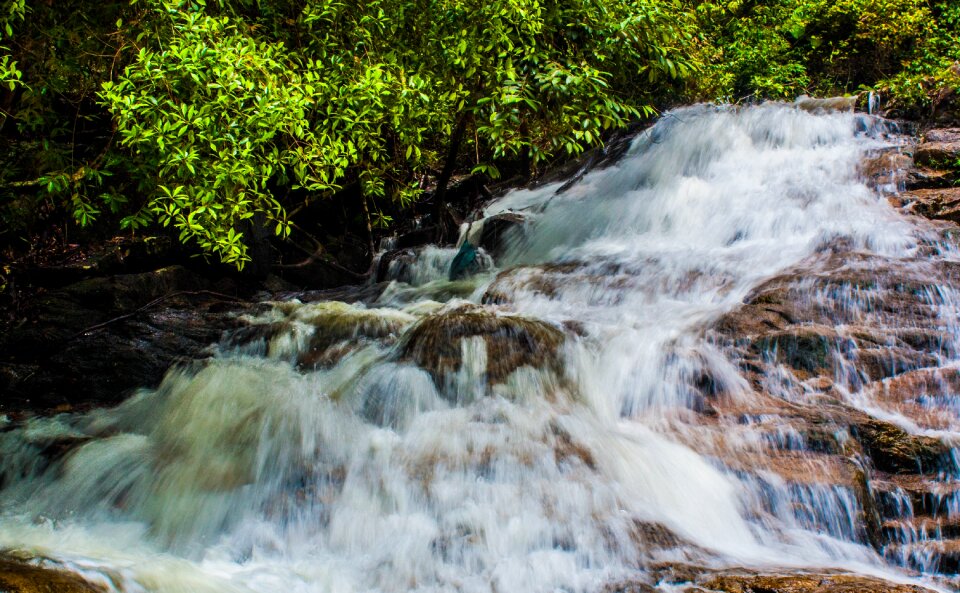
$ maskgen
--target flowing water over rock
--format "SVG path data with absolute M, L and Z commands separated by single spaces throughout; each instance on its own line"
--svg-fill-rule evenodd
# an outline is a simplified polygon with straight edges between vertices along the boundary
M 948 590 L 956 584 L 960 529 L 958 332 L 960 328 L 960 262 L 948 227 L 904 215 L 861 180 L 861 161 L 899 145 L 894 125 L 854 114 L 817 115 L 769 104 L 749 109 L 694 107 L 674 111 L 635 141 L 621 162 L 558 192 L 560 184 L 513 192 L 488 207 L 488 215 L 514 210 L 526 214 L 492 269 L 468 280 L 445 280 L 455 249 L 429 248 L 402 263 L 402 277 L 367 304 L 276 302 L 222 341 L 219 355 L 200 366 L 170 372 L 158 390 L 142 392 L 116 409 L 29 421 L 0 433 L 3 456 L 0 548 L 48 558 L 108 589 L 132 592 L 583 591 L 781 590 L 768 583 L 801 571 L 836 576 L 789 581 L 795 591 L 879 590 L 873 577 Z

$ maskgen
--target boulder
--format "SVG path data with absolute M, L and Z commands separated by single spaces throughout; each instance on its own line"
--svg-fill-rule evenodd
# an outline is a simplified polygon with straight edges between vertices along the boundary
M 511 246 L 522 238 L 523 227 L 529 218 L 521 212 L 506 211 L 493 214 L 472 222 L 461 225 L 458 247 L 468 242 L 477 248 L 481 248 L 494 257 L 499 257 Z
M 940 129 L 933 129 L 929 130 L 923 134 L 923 139 L 925 143 L 956 143 L 960 142 L 960 128 L 942 128 Z
M 505 251 L 522 239 L 524 227 L 527 221 L 527 217 L 521 213 L 513 212 L 503 212 L 486 217 L 483 221 L 483 229 L 480 238 L 479 246 L 496 258 L 502 256 Z
M 798 109 L 811 112 L 834 111 L 840 111 L 853 112 L 857 104 L 858 96 L 818 98 L 812 98 L 806 95 L 801 95 L 795 100 L 794 104 Z
M 463 362 L 462 340 L 479 336 L 486 346 L 486 378 L 489 383 L 499 383 L 520 366 L 544 368 L 559 372 L 560 368 L 559 350 L 565 339 L 564 333 L 559 329 L 543 321 L 510 315 L 500 315 L 481 307 L 468 306 L 429 316 L 419 322 L 404 335 L 399 351 L 399 360 L 412 362 L 427 370 L 440 384 L 448 374 L 458 372 Z
M 906 172 L 910 170 L 913 165 L 913 159 L 908 155 L 898 151 L 887 151 L 863 160 L 860 164 L 860 177 L 873 188 L 880 190 L 896 190 L 906 176 Z
M 886 472 L 903 474 L 916 473 L 936 473 L 949 457 L 951 448 L 936 438 L 910 434 L 893 424 L 877 419 L 872 418 L 852 427 L 853 436 L 860 442 L 876 468 Z
M 105 589 L 91 584 L 75 574 L 63 570 L 48 568 L 24 562 L 12 558 L 4 557 L 0 559 L 0 591 L 7 593 L 104 593 Z
M 954 165 L 960 157 L 960 128 L 931 129 L 924 134 L 924 140 L 916 149 L 914 153 L 914 159 L 917 164 L 930 166 L 945 165 Z
M 930 219 L 949 221 L 960 225 L 960 187 L 949 187 L 936 189 L 919 189 L 906 192 L 903 197 L 912 202 L 911 209 L 914 213 Z

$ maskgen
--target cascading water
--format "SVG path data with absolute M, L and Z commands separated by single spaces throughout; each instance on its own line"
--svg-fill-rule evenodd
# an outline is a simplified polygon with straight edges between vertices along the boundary
M 781 105 L 744 108 L 693 107 L 674 111 L 636 140 L 618 165 L 591 173 L 561 194 L 554 185 L 511 193 L 488 207 L 487 214 L 513 210 L 528 213 L 529 224 L 490 272 L 456 283 L 445 279 L 454 250 L 429 249 L 371 304 L 277 302 L 203 364 L 170 372 L 159 389 L 141 392 L 116 409 L 33 420 L 0 434 L 3 457 L 0 547 L 49 558 L 111 589 L 130 592 L 597 591 L 621 581 L 656 583 L 653 567 L 680 562 L 702 567 L 749 566 L 762 569 L 835 568 L 905 580 L 896 563 L 911 564 L 907 552 L 876 552 L 854 468 L 821 453 L 843 451 L 854 438 L 846 427 L 832 423 L 812 432 L 784 415 L 810 403 L 814 380 L 779 364 L 777 344 L 763 352 L 770 371 L 751 381 L 735 351 L 714 328 L 771 278 L 826 260 L 839 244 L 849 253 L 924 266 L 918 257 L 935 244 L 938 258 L 952 262 L 952 252 L 935 231 L 902 215 L 857 178 L 863 156 L 899 142 L 891 127 L 876 118 L 850 114 L 813 115 Z M 935 429 L 916 425 L 870 390 L 855 366 L 865 350 L 841 347 L 851 338 L 838 326 L 839 355 L 830 368 L 836 406 L 889 420 L 907 432 L 951 444 L 960 434 L 959 406 L 933 402 L 942 422 Z M 935 363 L 946 366 L 955 357 L 956 314 L 952 289 L 943 285 L 928 301 L 944 318 Z M 852 315 L 873 316 L 869 293 L 830 294 Z M 891 487 L 884 500 L 902 517 L 914 516 L 910 497 Z M 813 304 L 828 301 L 815 281 L 804 292 Z M 949 462 L 940 469 L 943 484 L 955 482 Z

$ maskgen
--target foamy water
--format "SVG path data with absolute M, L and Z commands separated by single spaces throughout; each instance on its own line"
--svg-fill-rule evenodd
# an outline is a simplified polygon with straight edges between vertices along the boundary
M 373 305 L 283 303 L 250 323 L 264 328 L 262 338 L 229 348 L 198 370 L 171 372 L 157 390 L 143 391 L 116 409 L 37 420 L 0 435 L 4 460 L 0 546 L 54 559 L 117 591 L 181 592 L 598 591 L 611 582 L 647 579 L 647 567 L 659 562 L 687 562 L 706 567 L 839 568 L 906 579 L 868 546 L 857 519 L 858 501 L 846 486 L 791 484 L 774 475 L 751 474 L 718 453 L 716 426 L 699 426 L 693 381 L 706 371 L 731 399 L 757 397 L 730 357 L 705 336 L 710 326 L 762 282 L 836 242 L 890 258 L 911 258 L 923 233 L 857 178 L 857 165 L 866 153 L 899 141 L 879 119 L 853 114 L 813 115 L 784 106 L 769 105 L 745 109 L 698 107 L 676 110 L 635 140 L 620 164 L 591 174 L 562 194 L 555 185 L 510 193 L 487 208 L 487 215 L 514 209 L 530 215 L 530 227 L 491 271 L 455 284 L 444 279 L 455 250 L 431 248 Z M 533 322 L 564 337 L 552 364 L 523 364 L 494 379 L 489 370 L 501 354 L 482 336 L 468 336 L 452 346 L 458 362 L 451 370 L 421 368 L 406 354 L 416 329 L 466 310 L 507 324 Z M 726 433 L 723 451 L 762 451 L 769 436 L 742 422 Z M 804 448 L 803 437 L 786 426 L 774 437 L 778 448 Z M 670 534 L 669 542 L 650 542 L 642 535 L 651 525 Z M 51 443 L 70 443 L 68 454 L 48 463 Z M 506 299 L 476 308 L 491 285 Z

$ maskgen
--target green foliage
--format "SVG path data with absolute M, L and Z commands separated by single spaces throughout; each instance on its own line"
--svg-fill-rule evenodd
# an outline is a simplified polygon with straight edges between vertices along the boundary
M 25 0 L 8 0 L 0 10 L 0 42 L 13 36 L 15 23 L 23 19 L 25 7 Z M 0 84 L 8 87 L 10 91 L 15 90 L 23 74 L 17 69 L 17 63 L 9 53 L 10 49 L 0 44 Z M 0 112 L 0 117 L 5 117 L 4 113 Z
M 711 2 L 701 3 L 697 10 L 701 25 L 717 46 L 718 53 L 711 68 L 709 80 L 719 95 L 739 98 L 752 95 L 764 97 L 791 97 L 803 92 L 824 94 L 847 92 L 861 88 L 890 87 L 894 94 L 910 101 L 918 100 L 917 96 L 906 97 L 908 87 L 922 77 L 944 70 L 957 56 L 957 8 L 952 3 L 923 0 L 776 0 L 769 2 L 720 4 Z
M 929 19 L 921 24 L 923 31 L 902 67 L 900 71 L 885 79 L 882 83 L 899 101 L 903 105 L 928 105 L 936 102 L 943 93 L 960 87 L 960 68 L 956 65 L 960 58 L 960 4 L 953 2 L 937 2 L 932 5 Z
M 79 0 L 59 0 L 55 3 L 17 0 L 5 3 L 0 11 L 0 22 L 5 22 L 0 42 L 5 47 L 0 63 L 15 64 L 15 80 L 6 79 L 0 87 L 0 238 L 6 243 L 25 239 L 37 228 L 62 227 L 65 216 L 84 226 L 123 207 L 116 201 L 118 176 L 110 177 L 111 172 L 125 172 L 123 162 L 109 149 L 111 132 L 110 120 L 95 103 L 96 92 L 118 62 L 122 35 L 114 25 L 117 16 L 132 10 L 128 0 L 105 0 L 92 9 L 89 3 Z
M 801 93 L 827 94 L 879 88 L 903 105 L 933 106 L 960 84 L 960 5 L 950 0 L 263 0 L 64 0 L 51 2 L 0 0 L 0 220 L 5 238 L 42 220 L 69 219 L 81 227 L 113 225 L 131 232 L 152 226 L 169 227 L 204 253 L 241 267 L 249 258 L 245 242 L 254 226 L 266 222 L 277 235 L 287 237 L 305 206 L 318 199 L 361 199 L 368 229 L 384 229 L 417 200 L 425 179 L 446 179 L 453 169 L 492 176 L 526 167 L 532 171 L 600 144 L 608 130 L 654 114 L 654 106 L 700 99 L 791 98 Z
M 279 234 L 289 233 L 289 213 L 300 205 L 283 199 L 290 190 L 306 190 L 307 200 L 331 195 L 347 184 L 358 183 L 365 200 L 389 199 L 405 207 L 420 194 L 415 180 L 443 166 L 440 156 L 463 136 L 473 142 L 474 170 L 496 175 L 498 161 L 525 157 L 533 166 L 557 154 L 571 155 L 602 142 L 602 131 L 653 113 L 652 101 L 668 82 L 690 74 L 690 35 L 677 25 L 683 14 L 678 5 L 635 0 L 554 1 L 528 0 L 403 0 L 278 2 L 144 0 L 142 45 L 120 77 L 104 83 L 100 97 L 116 120 L 119 142 L 127 151 L 140 186 L 148 193 L 144 206 L 121 223 L 133 227 L 155 220 L 179 228 L 181 240 L 194 240 L 204 251 L 241 266 L 247 258 L 240 222 L 263 212 Z M 375 206 L 372 226 L 385 227 L 392 220 Z

